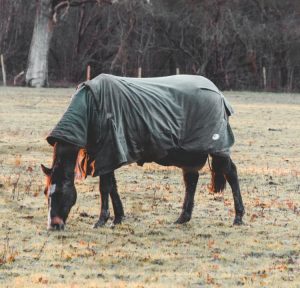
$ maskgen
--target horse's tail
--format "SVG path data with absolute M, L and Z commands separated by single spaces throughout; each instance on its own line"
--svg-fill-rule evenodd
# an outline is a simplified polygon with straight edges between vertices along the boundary
M 210 190 L 215 193 L 218 193 L 224 191 L 226 187 L 226 179 L 223 172 L 221 166 L 223 165 L 218 165 L 213 158 L 211 166 L 211 179 Z

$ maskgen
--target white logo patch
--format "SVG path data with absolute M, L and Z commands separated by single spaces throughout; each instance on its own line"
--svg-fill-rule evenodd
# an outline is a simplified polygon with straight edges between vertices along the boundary
M 220 137 L 220 135 L 218 134 L 213 134 L 212 139 L 215 141 L 219 139 Z

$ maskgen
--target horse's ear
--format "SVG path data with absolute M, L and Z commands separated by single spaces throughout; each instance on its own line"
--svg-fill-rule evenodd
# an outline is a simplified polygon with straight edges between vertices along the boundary
M 46 167 L 42 164 L 41 163 L 41 168 L 43 172 L 46 176 L 50 176 L 52 171 L 51 169 Z

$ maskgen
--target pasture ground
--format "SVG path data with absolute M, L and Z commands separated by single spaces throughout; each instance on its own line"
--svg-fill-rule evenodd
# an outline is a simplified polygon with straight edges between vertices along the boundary
M 179 215 L 184 195 L 184 188 L 180 170 L 151 164 L 140 167 L 132 165 L 117 170 L 118 185 L 127 217 L 123 224 L 112 229 L 109 224 L 101 229 L 91 229 L 99 214 L 98 178 L 91 178 L 77 183 L 78 199 L 68 221 L 66 230 L 62 232 L 50 232 L 46 231 L 47 213 L 47 204 L 43 194 L 44 178 L 40 170 L 40 163 L 51 166 L 52 150 L 44 139 L 51 128 L 55 125 L 66 108 L 74 89 L 46 89 L 0 88 L 0 287 L 238 287 L 300 287 L 300 134 L 300 94 L 230 92 L 225 93 L 237 113 L 230 120 L 237 142 L 232 150 L 232 157 L 238 167 L 242 193 L 246 209 L 245 225 L 240 227 L 231 226 L 234 216 L 231 192 L 228 187 L 224 194 L 216 195 L 209 194 L 207 187 L 210 181 L 208 165 L 201 173 L 196 195 L 196 203 L 192 220 L 188 224 L 180 226 L 172 224 Z

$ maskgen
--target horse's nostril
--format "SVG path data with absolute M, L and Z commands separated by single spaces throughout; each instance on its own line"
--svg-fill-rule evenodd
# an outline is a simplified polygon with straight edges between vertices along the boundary
M 58 230 L 56 231 L 64 230 L 64 224 L 53 224 L 55 225 L 51 225 L 51 230 Z
M 59 224 L 54 224 L 53 227 L 54 230 L 59 230 Z

